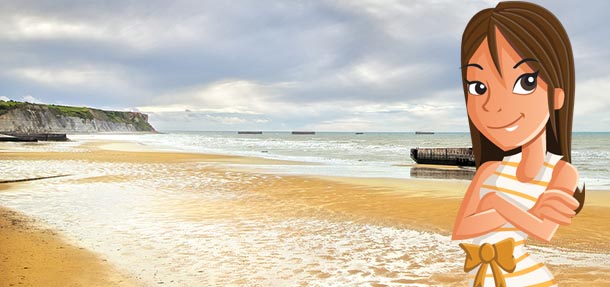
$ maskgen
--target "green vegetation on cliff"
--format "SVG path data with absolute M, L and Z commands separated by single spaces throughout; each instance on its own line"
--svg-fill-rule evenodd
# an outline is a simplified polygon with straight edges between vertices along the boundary
M 146 115 L 144 119 L 136 117 L 133 115 L 142 114 L 130 112 L 111 111 L 99 110 L 93 110 L 96 112 L 100 112 L 104 114 L 103 118 L 107 118 L 109 121 L 114 122 L 120 123 L 131 124 L 135 126 L 137 131 L 149 131 L 155 129 L 148 123 Z
M 92 113 L 90 109 L 85 107 L 60 106 L 54 105 L 48 105 L 48 107 L 54 114 L 59 115 L 71 117 L 75 117 L 84 119 L 88 119 L 90 120 L 94 118 Z
M 0 100 L 0 115 L 4 114 L 12 110 L 20 107 L 26 105 L 26 103 L 18 102 L 10 100 L 11 101 L 6 101 Z
M 56 105 L 32 104 L 34 103 L 11 101 L 13 100 L 6 101 L 0 100 L 0 117 L 12 111 L 17 109 L 33 111 L 41 111 L 46 110 L 59 117 L 79 118 L 85 120 L 92 120 L 126 124 L 127 125 L 132 125 L 136 131 L 150 131 L 154 132 L 155 130 L 148 122 L 148 118 L 145 114 L 134 112 L 109 111 L 85 107 L 80 107 Z

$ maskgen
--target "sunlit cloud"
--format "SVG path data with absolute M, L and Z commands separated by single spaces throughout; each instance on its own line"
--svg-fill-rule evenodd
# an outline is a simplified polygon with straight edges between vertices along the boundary
M 63 69 L 50 69 L 28 68 L 22 68 L 11 71 L 12 74 L 19 77 L 44 84 L 55 85 L 78 85 L 99 80 L 101 75 L 91 71 Z
M 64 21 L 57 19 L 46 19 L 41 17 L 31 16 L 14 16 L 7 19 L 4 24 L 8 29 L 5 28 L 1 30 L 5 37 L 17 40 L 21 38 L 26 39 L 64 39 L 68 38 L 95 39 L 104 38 L 106 33 L 98 26 L 91 25 L 86 23 L 79 23 Z

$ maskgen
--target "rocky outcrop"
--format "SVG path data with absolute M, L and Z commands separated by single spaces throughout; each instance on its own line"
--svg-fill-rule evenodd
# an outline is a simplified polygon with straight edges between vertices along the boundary
M 0 132 L 21 133 L 86 133 L 109 132 L 155 132 L 155 130 L 148 122 L 148 115 L 136 112 L 129 112 L 107 111 L 96 109 L 81 107 L 74 107 L 25 103 L 10 101 L 0 101 Z

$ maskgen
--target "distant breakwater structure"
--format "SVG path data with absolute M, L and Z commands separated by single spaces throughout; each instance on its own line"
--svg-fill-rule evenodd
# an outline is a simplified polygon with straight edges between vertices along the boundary
M 237 134 L 244 135 L 260 135 L 264 133 L 261 131 L 238 131 Z M 317 133 L 313 131 L 292 131 L 291 134 L 296 135 L 314 135 Z
M 148 132 L 155 133 L 156 131 L 148 121 L 148 115 L 137 112 L 110 111 L 84 107 L 37 104 L 24 102 L 10 101 L 0 101 L 0 134 L 11 135 L 16 135 L 16 137 L 25 138 L 29 135 L 36 135 L 60 133 L 88 133 L 111 132 Z
M 466 166 L 475 166 L 475 160 L 472 148 L 412 148 L 410 151 L 410 156 L 416 163 L 421 164 L 445 165 Z
M 27 142 L 50 141 L 68 141 L 67 135 L 64 133 L 28 133 L 24 134 L 16 133 L 10 133 L 8 134 L 0 134 L 0 142 Z
M 237 131 L 237 134 L 242 135 L 262 135 L 263 133 L 263 131 L 249 131 L 245 130 L 247 131 Z M 314 135 L 317 133 L 314 131 L 292 131 L 291 134 L 296 135 Z M 358 135 L 362 135 L 365 133 L 363 132 L 356 132 L 353 134 Z

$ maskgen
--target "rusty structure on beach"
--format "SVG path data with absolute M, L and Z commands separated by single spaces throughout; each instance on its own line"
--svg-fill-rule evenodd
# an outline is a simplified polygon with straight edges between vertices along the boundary
M 421 164 L 447 165 L 464 166 L 475 166 L 475 161 L 472 148 L 412 148 L 410 151 L 410 156 L 416 163 Z
M 67 135 L 62 133 L 22 133 L 4 132 L 0 132 L 0 142 L 26 142 L 49 141 L 68 141 Z

